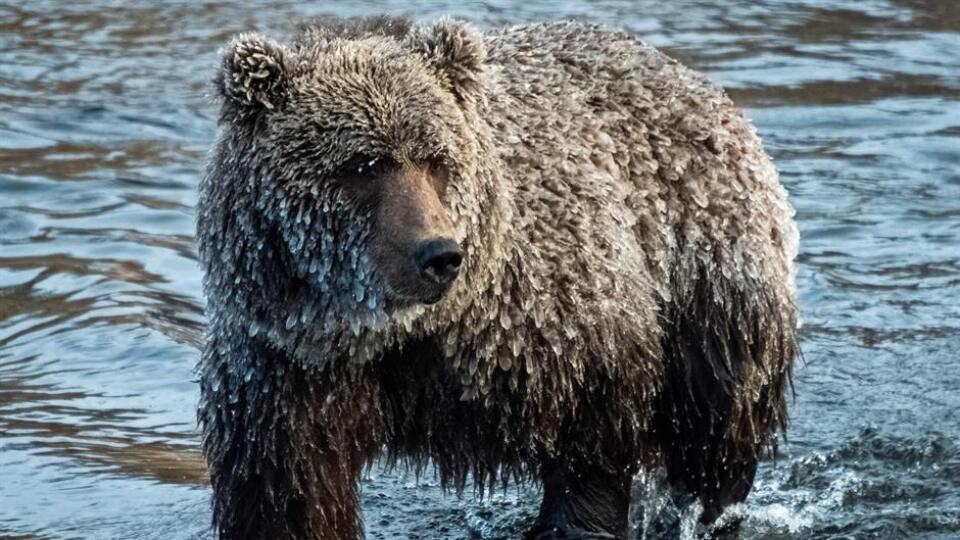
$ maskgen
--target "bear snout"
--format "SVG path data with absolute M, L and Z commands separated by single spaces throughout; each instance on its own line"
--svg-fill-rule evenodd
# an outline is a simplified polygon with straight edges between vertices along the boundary
M 458 244 L 453 239 L 436 239 L 421 242 L 414 251 L 414 263 L 419 273 L 419 277 L 434 287 L 438 289 L 438 293 L 432 303 L 439 300 L 440 296 L 449 288 L 457 277 L 463 260 L 463 254 Z

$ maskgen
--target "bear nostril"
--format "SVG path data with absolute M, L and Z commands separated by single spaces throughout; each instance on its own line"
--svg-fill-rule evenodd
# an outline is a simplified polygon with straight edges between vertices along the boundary
M 415 256 L 416 263 L 422 277 L 429 281 L 442 285 L 449 285 L 457 277 L 462 261 L 462 252 L 455 241 L 446 240 L 433 240 L 422 243 L 416 251 Z

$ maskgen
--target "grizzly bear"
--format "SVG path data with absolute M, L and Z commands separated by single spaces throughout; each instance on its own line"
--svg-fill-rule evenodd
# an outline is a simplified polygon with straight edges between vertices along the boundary
M 284 45 L 256 34 L 241 35 L 228 44 L 216 82 L 220 131 L 200 193 L 198 234 L 210 331 L 201 362 L 203 448 L 210 467 L 215 529 L 223 538 L 286 538 L 355 539 L 363 537 L 356 482 L 364 469 L 376 460 L 435 470 L 443 486 L 460 493 L 469 481 L 482 493 L 511 481 L 532 481 L 543 489 L 542 505 L 525 538 L 627 538 L 631 480 L 640 469 L 662 470 L 677 504 L 699 504 L 704 525 L 747 496 L 760 458 L 773 449 L 786 423 L 786 393 L 798 340 L 793 264 L 798 238 L 785 191 L 752 126 L 719 87 L 630 35 L 575 22 L 524 25 L 484 31 L 450 19 L 427 25 L 383 17 L 357 20 L 320 19 Z

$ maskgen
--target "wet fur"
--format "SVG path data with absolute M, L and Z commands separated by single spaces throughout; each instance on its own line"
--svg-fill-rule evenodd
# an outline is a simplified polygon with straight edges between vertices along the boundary
M 421 28 L 400 19 L 322 20 L 285 46 L 256 35 L 241 36 L 228 47 L 217 83 L 223 102 L 220 134 L 202 190 L 197 224 L 211 331 L 201 364 L 202 401 L 199 414 L 214 492 L 214 522 L 222 538 L 360 538 L 362 532 L 355 484 L 362 468 L 380 456 L 420 469 L 432 463 L 445 486 L 462 490 L 470 478 L 480 490 L 512 480 L 540 480 L 547 491 L 534 534 L 556 526 L 624 535 L 628 481 L 640 466 L 665 465 L 672 485 L 703 503 L 705 522 L 747 495 L 758 458 L 786 425 L 785 392 L 797 345 L 793 271 L 797 237 L 786 195 L 753 129 L 718 87 L 628 35 L 574 22 L 520 26 L 480 33 L 452 20 Z M 430 307 L 405 305 L 392 298 L 370 248 L 376 244 L 375 209 L 345 198 L 333 179 L 354 154 L 391 152 L 414 164 L 443 156 L 451 178 L 443 198 L 466 256 L 462 274 L 444 300 Z M 599 488 L 584 478 L 610 478 Z

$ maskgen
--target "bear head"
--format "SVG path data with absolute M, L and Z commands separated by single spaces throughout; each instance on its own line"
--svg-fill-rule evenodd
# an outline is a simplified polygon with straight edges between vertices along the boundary
M 485 52 L 481 36 L 464 23 L 446 20 L 429 27 L 417 27 L 402 19 L 379 18 L 358 20 L 325 19 L 304 28 L 296 39 L 284 45 L 257 34 L 242 34 L 227 46 L 215 83 L 221 102 L 221 132 L 201 194 L 198 231 L 208 297 L 214 317 L 235 316 L 254 333 L 263 328 L 276 340 L 302 341 L 305 333 L 326 338 L 348 328 L 352 334 L 383 328 L 403 318 L 405 325 L 460 288 L 469 287 L 471 258 L 487 253 L 495 210 L 503 196 L 488 165 L 493 157 L 489 126 L 481 120 L 485 101 L 483 85 Z

